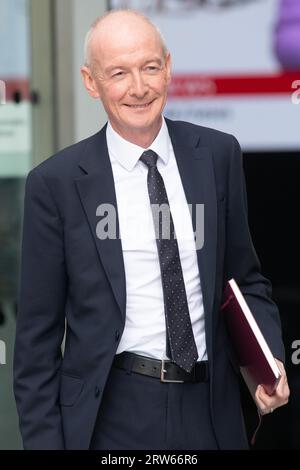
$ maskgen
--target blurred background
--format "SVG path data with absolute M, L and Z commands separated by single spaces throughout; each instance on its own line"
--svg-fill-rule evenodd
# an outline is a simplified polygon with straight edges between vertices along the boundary
M 91 100 L 84 90 L 79 73 L 83 58 L 84 37 L 92 21 L 108 9 L 129 7 L 141 10 L 151 17 L 161 30 L 172 55 L 173 65 L 173 78 L 170 88 L 166 116 L 212 127 L 234 134 L 239 140 L 244 152 L 244 164 L 248 195 L 249 217 L 254 243 L 261 261 L 263 272 L 273 282 L 273 296 L 280 308 L 286 352 L 286 364 L 291 390 L 290 404 L 266 418 L 254 449 L 300 449 L 300 281 L 299 230 L 300 172 L 300 0 L 11 0 L 0 0 L 0 449 L 22 449 L 12 388 L 12 362 L 18 290 L 24 185 L 28 171 L 58 150 L 98 131 L 106 121 L 106 115 L 99 102 Z M 241 389 L 249 437 L 256 426 L 255 408 L 242 382 Z

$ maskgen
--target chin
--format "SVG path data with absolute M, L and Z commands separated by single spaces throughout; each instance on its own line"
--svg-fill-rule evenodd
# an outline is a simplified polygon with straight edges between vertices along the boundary
M 129 120 L 128 121 L 129 126 L 131 125 L 135 127 L 148 129 L 159 124 L 161 119 L 161 114 L 157 114 L 159 115 L 151 116 L 137 116 Z

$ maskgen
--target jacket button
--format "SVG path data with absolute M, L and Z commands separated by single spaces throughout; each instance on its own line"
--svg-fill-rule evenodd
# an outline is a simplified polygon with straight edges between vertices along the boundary
M 115 335 L 115 340 L 117 343 L 120 337 L 120 331 L 118 330 L 116 330 Z
M 100 394 L 100 390 L 98 386 L 96 386 L 95 389 L 95 397 L 98 398 Z

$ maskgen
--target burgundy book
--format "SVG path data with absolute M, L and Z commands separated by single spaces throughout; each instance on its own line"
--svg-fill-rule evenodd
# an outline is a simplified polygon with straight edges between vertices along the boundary
M 253 397 L 257 387 L 260 383 L 270 395 L 274 392 L 281 376 L 280 371 L 274 358 L 248 305 L 235 280 L 232 279 L 227 282 L 224 293 L 224 302 L 221 308 L 224 315 L 226 324 L 232 344 L 234 348 L 239 365 L 241 373 Z

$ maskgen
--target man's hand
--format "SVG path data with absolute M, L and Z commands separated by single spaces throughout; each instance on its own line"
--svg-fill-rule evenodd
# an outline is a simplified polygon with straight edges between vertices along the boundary
M 275 409 L 288 403 L 290 392 L 287 380 L 285 369 L 283 363 L 276 359 L 275 359 L 281 373 L 281 378 L 276 389 L 272 395 L 268 395 L 263 386 L 259 385 L 257 388 L 255 395 L 255 400 L 259 410 L 262 415 L 268 414 L 274 411 Z

